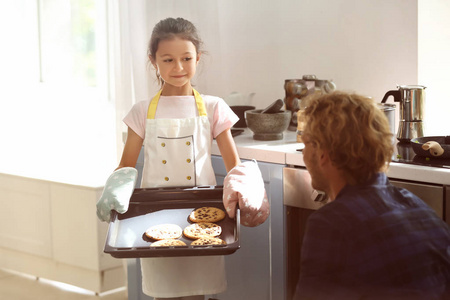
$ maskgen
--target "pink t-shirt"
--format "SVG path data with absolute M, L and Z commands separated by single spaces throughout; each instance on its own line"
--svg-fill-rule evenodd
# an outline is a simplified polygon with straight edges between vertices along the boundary
M 211 133 L 211 138 L 215 138 L 225 130 L 231 128 L 239 119 L 235 113 L 230 108 L 223 99 L 213 96 L 201 95 L 206 108 L 208 118 L 210 123 Z M 199 115 L 198 114 L 194 96 L 160 96 L 155 116 L 155 119 L 164 118 L 178 119 L 181 118 L 191 118 Z M 125 124 L 138 134 L 141 138 L 145 139 L 145 131 L 148 107 L 151 99 L 149 99 L 135 104 L 123 120 Z

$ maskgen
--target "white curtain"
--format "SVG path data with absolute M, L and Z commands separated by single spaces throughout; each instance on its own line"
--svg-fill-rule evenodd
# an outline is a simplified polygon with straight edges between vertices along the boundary
M 123 145 L 123 133 L 127 130 L 122 120 L 135 103 L 149 98 L 159 90 L 153 68 L 150 64 L 147 55 L 147 47 L 153 28 L 160 20 L 170 17 L 181 17 L 193 22 L 204 42 L 204 47 L 208 52 L 215 51 L 214 57 L 220 57 L 217 53 L 217 48 L 220 40 L 218 19 L 217 1 L 206 0 L 192 1 L 160 0 L 134 0 L 126 1 L 117 0 L 109 2 L 109 25 L 110 48 L 111 84 L 110 88 L 111 98 L 115 101 L 116 113 L 116 134 L 118 142 L 118 155 L 121 156 Z M 207 76 L 203 76 L 203 68 L 212 63 L 209 55 L 204 55 L 196 77 L 194 83 L 203 93 L 207 93 L 208 80 L 212 80 Z M 214 63 L 221 63 L 217 59 Z

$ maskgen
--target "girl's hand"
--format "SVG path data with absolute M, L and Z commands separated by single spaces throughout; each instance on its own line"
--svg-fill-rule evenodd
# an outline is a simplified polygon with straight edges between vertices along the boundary
M 223 195 L 223 203 L 230 218 L 235 218 L 236 207 L 240 207 L 240 223 L 245 226 L 252 227 L 262 224 L 268 217 L 270 213 L 270 205 L 265 191 L 263 178 L 256 161 L 254 160 L 239 164 L 230 171 L 228 173 L 224 180 Z
M 111 210 L 115 210 L 119 213 L 125 213 L 128 209 L 130 199 L 135 187 L 138 172 L 135 168 L 127 167 L 116 170 L 108 179 L 101 196 L 97 203 L 97 216 L 102 221 L 110 222 Z
M 118 167 L 112 175 L 108 179 L 101 197 L 97 203 L 97 215 L 100 220 L 108 222 L 110 221 L 111 210 L 115 210 L 120 213 L 125 213 L 128 209 L 130 198 L 134 190 L 138 175 L 138 171 L 134 168 L 143 144 L 143 139 L 132 130 L 129 128 L 126 142 L 120 163 Z

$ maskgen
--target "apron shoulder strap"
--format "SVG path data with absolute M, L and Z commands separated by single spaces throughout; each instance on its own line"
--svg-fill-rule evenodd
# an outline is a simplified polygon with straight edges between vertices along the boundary
M 200 94 L 194 89 L 193 88 L 194 95 L 196 102 L 197 107 L 199 114 L 199 116 L 207 116 L 206 109 L 204 102 Z
M 162 92 L 162 90 L 160 90 L 152 99 L 150 102 L 147 113 L 147 119 L 153 119 L 155 118 L 156 110 L 160 96 Z

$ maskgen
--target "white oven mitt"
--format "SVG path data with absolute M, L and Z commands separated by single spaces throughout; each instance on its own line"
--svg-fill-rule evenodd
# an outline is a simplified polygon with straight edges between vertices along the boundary
M 263 223 L 268 217 L 270 213 L 270 205 L 265 191 L 263 178 L 256 161 L 254 160 L 239 164 L 229 171 L 224 180 L 223 189 L 223 203 L 230 218 L 235 218 L 236 206 L 238 205 L 240 209 L 240 223 L 245 226 L 254 227 Z
M 102 194 L 97 203 L 97 215 L 100 220 L 110 222 L 111 210 L 115 210 L 119 213 L 125 213 L 128 209 L 131 196 L 134 190 L 138 174 L 138 172 L 135 168 L 129 167 L 124 167 L 113 172 L 107 180 Z

